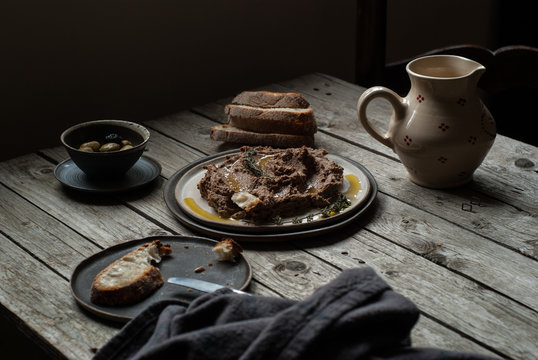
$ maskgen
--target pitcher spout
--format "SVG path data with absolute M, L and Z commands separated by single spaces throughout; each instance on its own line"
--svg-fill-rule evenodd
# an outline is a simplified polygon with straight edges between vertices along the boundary
M 476 63 L 476 67 L 470 72 L 469 77 L 473 79 L 475 83 L 478 83 L 479 80 L 486 70 L 485 66 L 484 66 L 477 62 L 474 63 Z
M 407 66 L 407 71 L 411 79 L 412 89 L 429 89 L 439 97 L 442 93 L 446 96 L 450 96 L 450 94 L 465 92 L 468 96 L 472 96 L 476 89 L 478 82 L 482 75 L 486 70 L 485 66 L 473 60 L 459 56 L 451 55 L 433 55 L 416 59 L 410 62 Z
M 445 79 L 472 78 L 478 80 L 485 71 L 486 69 L 483 65 L 473 60 L 459 56 L 451 55 L 432 55 L 413 60 L 407 66 L 407 71 L 411 77 L 414 77 L 426 79 Z

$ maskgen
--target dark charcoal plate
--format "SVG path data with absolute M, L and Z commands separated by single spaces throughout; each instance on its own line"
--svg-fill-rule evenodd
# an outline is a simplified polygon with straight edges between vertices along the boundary
M 309 224 L 302 224 L 298 226 L 289 224 L 278 226 L 246 226 L 204 221 L 193 216 L 184 211 L 178 202 L 178 185 L 185 176 L 189 176 L 191 170 L 197 170 L 202 164 L 220 159 L 225 155 L 235 153 L 239 150 L 232 150 L 198 160 L 181 169 L 171 176 L 164 188 L 164 199 L 170 211 L 181 223 L 203 234 L 217 238 L 224 236 L 230 236 L 237 240 L 252 241 L 277 241 L 310 237 L 320 235 L 334 231 L 352 222 L 362 215 L 373 203 L 377 194 L 377 185 L 371 173 L 362 165 L 352 160 L 337 156 L 358 172 L 366 179 L 369 185 L 367 192 L 358 205 L 349 209 L 340 216 L 336 216 L 328 221 L 315 221 Z
M 65 186 L 69 188 L 81 191 L 97 193 L 108 193 L 132 190 L 150 183 L 160 175 L 161 167 L 159 163 L 148 157 L 142 156 L 126 173 L 119 177 L 108 179 L 96 179 L 89 177 L 70 159 L 65 160 L 56 166 L 54 173 L 57 179 Z
M 236 263 L 220 262 L 214 256 L 212 249 L 217 242 L 213 240 L 199 237 L 185 236 L 153 236 L 145 238 L 129 241 L 106 249 L 82 261 L 76 268 L 71 278 L 71 291 L 78 304 L 85 309 L 105 319 L 124 322 L 128 321 L 137 315 L 150 305 L 160 300 L 172 299 L 183 300 L 186 304 L 204 293 L 202 292 L 167 283 L 167 278 L 177 276 L 195 278 L 243 290 L 247 287 L 251 279 L 251 270 L 250 265 L 242 255 Z M 163 258 L 157 266 L 160 270 L 165 282 L 162 287 L 150 296 L 138 303 L 127 306 L 102 306 L 91 303 L 90 298 L 91 285 L 95 276 L 104 268 L 130 251 L 139 247 L 143 244 L 159 239 L 164 244 L 169 244 L 172 248 L 173 252 L 171 256 Z M 204 266 L 206 270 L 200 273 L 195 273 L 194 269 L 200 266 Z M 213 266 L 208 266 L 209 262 Z

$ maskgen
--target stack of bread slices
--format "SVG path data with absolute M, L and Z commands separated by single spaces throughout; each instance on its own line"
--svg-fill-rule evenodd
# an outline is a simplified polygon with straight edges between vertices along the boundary
M 301 94 L 293 93 L 282 93 L 263 91 L 247 91 L 241 93 L 233 99 L 231 104 L 226 105 L 225 112 L 229 123 L 212 127 L 210 136 L 213 140 L 237 143 L 248 145 L 262 145 L 280 148 L 307 146 L 313 147 L 314 143 L 314 134 L 318 130 L 312 109 L 306 100 Z

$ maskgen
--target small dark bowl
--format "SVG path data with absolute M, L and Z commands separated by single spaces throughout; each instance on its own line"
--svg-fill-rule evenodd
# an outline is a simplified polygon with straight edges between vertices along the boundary
M 81 123 L 73 126 L 64 131 L 61 135 L 60 139 L 74 163 L 85 173 L 89 176 L 102 178 L 111 177 L 118 177 L 122 175 L 132 167 L 139 159 L 143 153 L 150 136 L 149 131 L 141 125 L 132 122 L 120 120 L 98 120 Z M 103 152 L 87 152 L 79 150 L 80 145 L 86 142 L 94 141 L 99 141 L 111 133 L 115 133 L 132 143 L 133 148 L 119 151 Z

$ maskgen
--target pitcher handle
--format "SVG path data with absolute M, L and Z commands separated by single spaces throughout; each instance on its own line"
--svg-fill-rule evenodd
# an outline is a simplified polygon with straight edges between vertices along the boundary
M 371 124 L 367 117 L 366 112 L 367 107 L 374 98 L 382 98 L 388 100 L 394 111 L 394 118 L 396 121 L 400 121 L 404 119 L 406 108 L 405 99 L 401 97 L 393 91 L 385 87 L 380 86 L 376 86 L 366 90 L 359 99 L 357 105 L 357 109 L 359 120 L 367 132 L 375 139 L 393 150 L 394 146 L 390 134 L 392 124 L 389 123 L 389 127 L 386 133 L 382 134 L 375 128 Z

